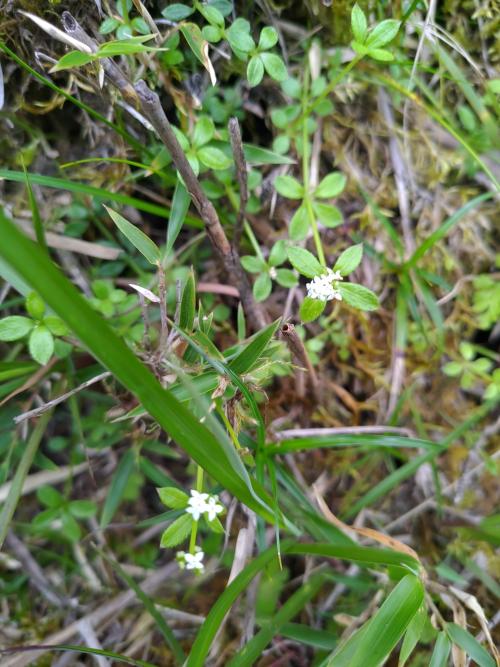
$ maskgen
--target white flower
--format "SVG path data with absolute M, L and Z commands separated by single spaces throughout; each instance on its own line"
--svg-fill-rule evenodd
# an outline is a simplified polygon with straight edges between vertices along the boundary
M 196 545 L 194 554 L 183 552 L 185 551 L 180 551 L 176 553 L 176 559 L 178 562 L 181 569 L 195 570 L 198 572 L 203 572 L 204 568 L 203 562 L 204 552 Z
M 207 502 L 205 507 L 205 511 L 208 516 L 208 521 L 213 521 L 217 515 L 223 512 L 224 508 L 220 503 L 219 505 L 217 496 L 210 496 Z
M 271 279 L 275 280 L 277 277 L 277 269 L 273 266 L 269 268 L 269 272 L 268 272 Z
M 201 493 L 193 489 L 189 492 L 191 493 L 191 497 L 188 502 L 188 506 L 185 511 L 193 516 L 194 521 L 198 521 L 201 515 L 206 511 L 207 499 L 209 497 L 207 493 Z
M 203 560 L 204 556 L 204 551 L 199 550 L 194 554 L 186 553 L 184 557 L 185 563 L 185 568 L 188 570 L 195 570 L 198 572 L 203 572 L 204 568 Z
M 328 268 L 326 274 L 324 274 L 314 277 L 312 281 L 306 284 L 307 292 L 307 296 L 313 299 L 323 301 L 327 301 L 335 299 L 340 301 L 342 298 L 340 291 L 336 289 L 338 280 L 342 282 L 343 278 L 339 272 Z

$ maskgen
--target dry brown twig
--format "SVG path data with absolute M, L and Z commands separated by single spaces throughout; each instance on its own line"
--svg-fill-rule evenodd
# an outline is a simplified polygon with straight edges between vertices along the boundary
M 282 324 L 280 331 L 290 350 L 294 362 L 307 370 L 310 384 L 315 400 L 319 402 L 321 399 L 320 385 L 318 377 L 314 368 L 310 360 L 305 347 L 302 341 L 298 335 L 293 324 L 289 323 Z
M 236 174 L 239 186 L 240 194 L 240 201 L 234 233 L 233 240 L 233 249 L 238 253 L 245 217 L 246 207 L 248 199 L 247 165 L 244 154 L 240 127 L 237 118 L 234 117 L 229 120 L 228 127 L 233 155 L 236 168 Z
M 267 323 L 267 318 L 262 307 L 256 303 L 253 297 L 251 285 L 243 268 L 238 254 L 230 243 L 224 230 L 214 206 L 205 194 L 182 149 L 168 120 L 157 93 L 149 88 L 145 81 L 139 80 L 134 86 L 117 65 L 110 59 L 100 59 L 101 65 L 108 79 L 120 92 L 127 103 L 140 110 L 144 116 L 148 120 L 171 155 L 174 164 L 182 178 L 197 210 L 205 225 L 207 234 L 232 283 L 238 288 L 241 301 L 251 327 L 255 329 L 264 327 Z M 65 32 L 72 37 L 85 44 L 95 52 L 98 45 L 81 27 L 69 12 L 63 12 L 62 21 Z

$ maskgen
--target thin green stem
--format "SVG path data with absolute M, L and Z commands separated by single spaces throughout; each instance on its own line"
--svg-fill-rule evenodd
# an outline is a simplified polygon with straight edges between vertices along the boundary
M 304 75 L 302 105 L 303 112 L 302 117 L 302 172 L 304 188 L 304 202 L 312 231 L 315 245 L 319 261 L 323 266 L 327 266 L 315 215 L 313 209 L 309 189 L 310 185 L 309 181 L 310 177 L 309 162 L 310 158 L 309 141 L 308 133 L 307 129 L 308 109 L 309 72 L 307 66 Z
M 197 532 L 199 521 L 195 520 L 197 521 L 193 521 L 190 538 L 189 549 L 189 553 L 194 554 L 196 544 Z M 201 466 L 197 466 L 196 486 L 196 490 L 201 493 L 203 489 L 203 481 L 204 471 Z
M 353 60 L 349 62 L 325 88 L 320 95 L 318 95 L 305 111 L 306 114 L 313 112 L 317 104 L 324 100 L 327 96 L 333 92 L 336 87 L 340 82 L 360 61 L 364 57 L 358 54 L 354 58 Z

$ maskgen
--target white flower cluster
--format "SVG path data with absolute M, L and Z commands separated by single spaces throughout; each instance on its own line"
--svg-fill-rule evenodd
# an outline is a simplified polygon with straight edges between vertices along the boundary
M 327 273 L 315 277 L 311 282 L 306 284 L 307 292 L 307 296 L 313 299 L 323 301 L 327 301 L 335 299 L 341 301 L 343 297 L 337 287 L 337 282 L 343 280 L 343 278 L 339 272 L 328 268 Z
M 213 521 L 224 509 L 223 505 L 220 504 L 217 496 L 199 492 L 193 489 L 190 491 L 191 495 L 188 501 L 188 505 L 186 509 L 187 513 L 191 514 L 194 520 L 197 522 L 204 513 L 209 521 Z
M 193 554 L 182 551 L 177 552 L 176 556 L 176 560 L 177 560 L 181 569 L 194 570 L 199 573 L 204 572 L 204 565 L 203 563 L 204 553 L 199 547 L 195 547 L 195 553 Z

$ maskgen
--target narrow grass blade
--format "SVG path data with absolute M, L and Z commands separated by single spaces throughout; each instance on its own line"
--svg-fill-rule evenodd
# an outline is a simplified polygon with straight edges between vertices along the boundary
M 406 263 L 406 267 L 414 267 L 430 248 L 447 235 L 454 225 L 458 223 L 461 219 L 481 203 L 493 197 L 491 193 L 485 193 L 476 197 L 463 206 L 451 216 L 422 243 L 415 251 L 410 259 Z
M 281 441 L 277 443 L 273 443 L 266 446 L 266 453 L 271 455 L 282 454 L 319 448 L 342 447 L 361 447 L 370 449 L 381 448 L 422 448 L 430 450 L 439 450 L 440 446 L 430 441 L 412 438 L 389 435 L 380 435 L 361 434 L 357 435 L 347 435 L 319 436 L 299 438 Z
M 30 176 L 30 182 L 42 186 L 91 196 L 101 201 L 112 201 L 121 204 L 130 206 L 142 211 L 147 212 L 162 218 L 168 218 L 170 214 L 169 209 L 146 201 L 117 192 L 113 192 L 82 183 L 55 177 L 32 173 Z M 5 169 L 0 169 L 0 179 L 4 179 L 8 181 L 19 182 L 24 182 L 24 173 Z M 201 221 L 192 225 L 202 228 Z
M 44 250 L 48 255 L 48 248 L 45 237 L 45 234 L 37 202 L 32 189 L 28 172 L 23 161 L 23 167 L 28 195 L 32 216 L 33 225 L 37 242 Z
M 255 664 L 268 644 L 272 641 L 273 637 L 280 633 L 282 626 L 297 615 L 311 599 L 313 599 L 325 583 L 325 577 L 323 572 L 312 576 L 292 595 L 288 599 L 279 610 L 274 615 L 271 620 L 267 621 L 256 635 L 227 663 L 227 667 L 250 667 Z
M 271 500 L 256 481 L 241 475 L 240 469 L 236 468 L 221 442 L 181 403 L 169 391 L 164 390 L 156 378 L 138 359 L 98 313 L 85 301 L 70 281 L 56 268 L 39 248 L 28 239 L 0 211 L 0 233 L 9 239 L 9 243 L 0 245 L 0 256 L 30 284 L 36 288 L 49 307 L 65 321 L 68 326 L 103 365 L 115 375 L 117 379 L 137 397 L 147 411 L 182 448 L 218 482 L 231 493 L 268 521 L 273 522 L 274 514 L 270 506 Z M 233 447 L 227 438 L 227 446 Z
M 448 664 L 448 660 L 452 645 L 446 633 L 444 632 L 439 632 L 429 665 L 429 667 L 446 667 Z
M 336 546 L 328 544 L 308 543 L 301 544 L 295 543 L 283 549 L 283 552 L 291 555 L 313 555 L 352 561 L 367 566 L 378 565 L 399 567 L 405 570 L 417 574 L 420 570 L 420 564 L 412 557 L 404 553 L 388 549 L 382 549 L 370 547 L 362 547 L 354 544 L 347 546 Z
M 136 660 L 114 652 L 102 649 L 91 648 L 86 646 L 74 645 L 51 645 L 40 644 L 36 645 L 31 645 L 12 648 L 5 650 L 0 650 L 0 657 L 31 651 L 35 652 L 42 650 L 46 652 L 49 651 L 66 652 L 66 651 L 107 657 L 122 663 L 136 667 L 158 667 L 151 663 L 140 660 Z
M 111 483 L 102 512 L 100 523 L 101 530 L 106 528 L 119 506 L 125 491 L 129 479 L 134 467 L 134 454 L 132 450 L 128 450 L 121 459 L 113 476 Z
M 262 553 L 243 569 L 218 598 L 208 614 L 195 639 L 186 663 L 186 667 L 204 667 L 211 644 L 224 618 L 240 595 L 248 586 L 255 576 L 271 562 L 277 555 L 276 547 L 271 547 Z M 283 549 L 287 546 L 284 542 Z
M 234 372 L 240 375 L 249 371 L 258 360 L 264 351 L 274 335 L 278 327 L 281 320 L 279 319 L 260 331 L 251 338 L 243 349 L 229 364 L 229 368 Z
M 423 601 L 424 591 L 421 580 L 413 575 L 407 575 L 396 586 L 373 617 L 338 650 L 328 663 L 328 667 L 377 667 L 388 657 L 402 636 Z
M 184 184 L 178 179 L 174 192 L 167 230 L 167 237 L 165 255 L 169 253 L 173 247 L 186 217 L 191 202 L 191 198 Z
M 118 134 L 133 148 L 140 154 L 142 152 L 148 152 L 148 149 L 127 132 L 91 107 L 70 94 L 39 73 L 23 60 L 2 41 L 0 41 L 0 48 L 19 65 L 28 72 L 41 83 L 60 95 L 82 110 L 89 114 L 92 117 L 111 128 Z
M 414 616 L 407 628 L 402 644 L 399 658 L 398 667 L 403 667 L 407 661 L 421 637 L 424 627 L 426 619 L 426 611 L 423 605 Z
M 157 628 L 162 635 L 173 654 L 177 664 L 182 664 L 185 659 L 185 655 L 182 647 L 164 618 L 156 607 L 150 595 L 146 594 L 129 574 L 122 568 L 118 562 L 108 556 L 99 550 L 100 554 L 135 593 L 153 619 L 155 620 Z
M 462 648 L 473 661 L 476 662 L 479 667 L 495 667 L 496 663 L 494 659 L 473 636 L 466 630 L 454 623 L 448 623 L 446 626 L 446 631 L 452 642 Z
M 37 451 L 46 428 L 52 414 L 52 410 L 48 410 L 39 419 L 27 442 L 18 465 L 6 499 L 0 514 L 0 551 L 6 537 L 10 523 L 15 512 L 20 497 L 21 497 L 23 485 Z
M 306 645 L 322 650 L 330 651 L 334 649 L 338 641 L 332 634 L 324 630 L 319 630 L 304 624 L 296 623 L 287 623 L 281 627 L 280 635 Z

